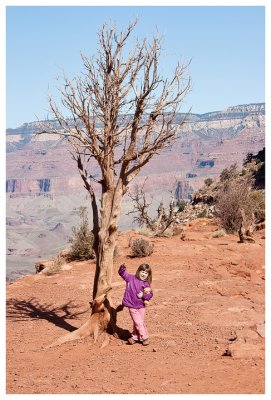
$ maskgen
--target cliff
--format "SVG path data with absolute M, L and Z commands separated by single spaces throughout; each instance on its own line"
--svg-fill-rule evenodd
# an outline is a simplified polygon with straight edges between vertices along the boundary
M 191 114 L 183 127 L 178 125 L 183 118 L 184 114 L 177 114 L 175 121 L 179 138 L 173 145 L 163 150 L 158 157 L 154 157 L 151 161 L 142 171 L 141 176 L 148 176 L 155 181 L 161 175 L 170 174 L 180 181 L 189 181 L 189 185 L 194 189 L 198 188 L 207 176 L 217 177 L 222 169 L 232 163 L 241 164 L 247 153 L 256 153 L 264 147 L 265 124 L 265 103 L 234 106 L 222 111 L 217 111 L 204 114 Z M 35 194 L 40 193 L 66 193 L 70 191 L 75 191 L 82 187 L 82 183 L 75 165 L 71 158 L 65 138 L 50 134 L 38 136 L 34 135 L 37 129 L 36 123 L 31 122 L 14 129 L 7 129 L 7 180 L 6 189 L 7 193 Z M 99 173 L 96 163 L 90 163 L 91 174 Z M 169 155 L 171 163 L 167 163 Z
M 7 275 L 31 270 L 38 258 L 49 258 L 67 245 L 73 228 L 78 222 L 77 212 L 80 206 L 84 205 L 88 207 L 91 222 L 91 214 L 89 196 L 78 173 L 75 163 L 71 158 L 66 140 L 53 135 L 35 136 L 36 123 L 30 123 L 13 130 L 7 130 L 7 180 L 6 184 L 7 196 Z M 144 183 L 148 201 L 152 202 L 152 210 L 155 214 L 161 200 L 167 205 L 173 192 L 178 199 L 189 199 L 193 193 L 203 186 L 205 179 L 209 177 L 216 181 L 223 169 L 236 162 L 240 169 L 248 153 L 256 154 L 265 147 L 265 108 L 263 104 L 232 107 L 226 110 L 208 113 L 203 115 L 192 114 L 181 130 L 179 124 L 184 115 L 179 114 L 176 118 L 176 126 L 179 131 L 179 139 L 171 146 L 163 150 L 144 167 L 131 186 Z M 127 194 L 123 201 L 119 229 L 123 230 L 133 228 L 132 218 L 128 213 L 131 209 L 131 203 Z M 98 176 L 99 171 L 96 164 L 92 162 L 89 170 L 91 175 Z M 66 230 L 58 232 L 52 230 L 58 223 L 62 223 Z M 99 184 L 94 184 L 95 191 L 100 189 Z

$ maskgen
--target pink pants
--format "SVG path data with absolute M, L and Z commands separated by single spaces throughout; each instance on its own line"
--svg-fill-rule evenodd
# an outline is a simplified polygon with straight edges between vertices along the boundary
M 148 332 L 146 326 L 144 322 L 145 312 L 145 308 L 136 309 L 132 308 L 129 308 L 129 312 L 133 321 L 133 332 L 132 337 L 134 340 L 138 340 L 142 341 L 148 338 Z

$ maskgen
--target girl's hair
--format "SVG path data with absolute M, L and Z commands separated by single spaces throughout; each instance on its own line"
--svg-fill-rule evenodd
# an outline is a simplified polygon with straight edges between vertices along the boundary
M 144 271 L 148 272 L 148 275 L 147 280 L 150 285 L 152 281 L 152 272 L 151 267 L 147 264 L 141 264 L 138 268 L 136 272 L 135 276 L 140 279 L 139 274 L 140 271 Z

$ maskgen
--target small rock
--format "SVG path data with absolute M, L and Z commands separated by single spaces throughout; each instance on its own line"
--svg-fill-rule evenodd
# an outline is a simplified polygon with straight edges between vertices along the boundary
M 263 324 L 259 325 L 261 324 L 257 324 L 256 327 L 257 332 L 260 336 L 264 338 L 265 336 L 265 325 Z
M 232 355 L 230 350 L 228 349 L 226 349 L 224 353 L 221 355 L 225 357 L 226 356 L 227 357 L 231 357 Z
M 259 345 L 252 343 L 244 342 L 246 341 L 237 340 L 231 344 L 229 349 L 231 353 L 231 357 L 234 359 L 252 359 L 250 358 L 257 359 L 263 359 L 264 357 L 264 351 Z

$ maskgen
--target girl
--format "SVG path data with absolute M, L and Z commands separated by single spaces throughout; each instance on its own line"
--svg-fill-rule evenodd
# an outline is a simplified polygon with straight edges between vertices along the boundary
M 152 281 L 152 274 L 151 267 L 147 264 L 141 264 L 138 268 L 135 275 L 127 274 L 125 264 L 122 264 L 119 269 L 118 273 L 126 282 L 126 287 L 123 299 L 122 304 L 128 308 L 130 315 L 133 321 L 133 332 L 132 336 L 128 341 L 129 344 L 134 344 L 140 341 L 145 346 L 149 344 L 148 332 L 146 326 L 144 322 L 145 312 L 145 308 L 148 304 L 153 295 L 150 285 Z

